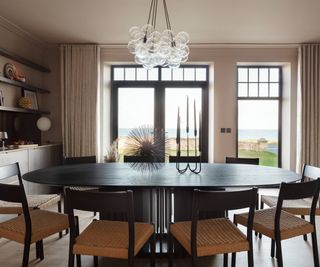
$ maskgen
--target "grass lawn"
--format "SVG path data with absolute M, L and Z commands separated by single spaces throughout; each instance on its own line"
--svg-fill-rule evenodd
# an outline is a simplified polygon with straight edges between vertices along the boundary
M 278 165 L 278 159 L 277 154 L 271 152 L 265 151 L 259 151 L 243 150 L 239 150 L 238 155 L 238 157 L 245 157 L 252 158 L 259 157 L 260 161 L 260 165 L 266 166 L 270 166 L 277 167 Z

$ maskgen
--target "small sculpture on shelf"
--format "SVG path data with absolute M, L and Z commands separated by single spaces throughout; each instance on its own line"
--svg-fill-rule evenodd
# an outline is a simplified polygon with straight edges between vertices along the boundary
M 24 97 L 26 96 L 19 98 L 18 103 L 19 107 L 27 109 L 31 109 L 32 107 L 32 100 L 28 97 Z
M 201 157 L 202 135 L 202 129 L 201 112 L 199 112 L 199 132 L 198 134 L 197 123 L 196 102 L 194 99 L 194 155 L 190 155 L 190 151 L 189 144 L 190 146 L 189 131 L 189 98 L 187 95 L 186 118 L 186 136 L 187 134 L 186 143 L 187 150 L 186 152 L 186 156 L 181 156 L 181 127 L 180 108 L 178 108 L 177 127 L 177 135 L 176 142 L 177 146 L 176 163 L 176 168 L 178 172 L 182 174 L 189 170 L 192 172 L 197 174 L 201 172 Z M 185 162 L 185 166 L 181 167 L 181 162 Z M 197 145 L 197 137 L 199 133 L 199 142 Z M 194 167 L 192 167 L 191 163 L 194 163 Z
M 22 82 L 26 82 L 26 76 L 20 74 L 17 69 L 15 65 L 11 63 L 6 63 L 4 67 L 4 73 L 5 77 L 9 79 L 18 81 Z

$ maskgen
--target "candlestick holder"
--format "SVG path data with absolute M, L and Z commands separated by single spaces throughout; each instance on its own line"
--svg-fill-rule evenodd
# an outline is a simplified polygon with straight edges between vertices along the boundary
M 197 141 L 196 136 L 194 137 L 195 147 L 195 155 L 193 156 L 190 155 L 189 140 L 189 136 L 187 133 L 187 156 L 181 156 L 181 151 L 177 150 L 176 163 L 176 168 L 179 173 L 182 174 L 189 170 L 193 173 L 198 174 L 201 172 L 201 162 L 202 164 L 201 152 L 197 150 Z
M 201 113 L 199 113 L 199 143 L 197 146 L 197 137 L 198 133 L 196 123 L 197 119 L 196 118 L 196 101 L 194 100 L 194 154 L 192 157 L 190 153 L 189 122 L 189 97 L 187 96 L 186 116 L 187 120 L 186 119 L 187 147 L 187 156 L 181 156 L 181 138 L 180 115 L 180 108 L 178 108 L 177 129 L 177 136 L 176 140 L 177 146 L 177 152 L 175 161 L 176 163 L 176 168 L 180 174 L 182 174 L 189 170 L 190 171 L 198 175 L 201 171 L 201 162 L 202 162 L 201 158 L 202 132 L 201 128 L 202 124 L 201 119 Z M 182 163 L 184 163 L 182 167 Z

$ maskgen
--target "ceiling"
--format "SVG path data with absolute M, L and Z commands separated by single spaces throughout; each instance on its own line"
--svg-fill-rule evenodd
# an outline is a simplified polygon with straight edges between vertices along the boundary
M 167 0 L 172 29 L 176 32 L 183 30 L 190 34 L 191 43 L 218 43 L 223 44 L 232 43 L 259 44 L 278 43 L 295 43 L 320 41 L 320 0 Z M 151 0 L 20 0 L 0 0 L 0 15 L 14 24 L 41 40 L 50 43 L 82 43 L 87 42 L 105 44 L 125 44 L 128 40 L 128 31 L 131 26 L 137 25 L 141 26 L 146 23 L 149 7 Z M 159 0 L 158 29 L 164 30 L 162 1 Z

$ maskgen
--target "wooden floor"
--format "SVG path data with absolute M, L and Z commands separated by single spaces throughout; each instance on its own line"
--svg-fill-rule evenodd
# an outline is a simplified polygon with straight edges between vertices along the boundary
M 41 261 L 35 259 L 35 245 L 32 245 L 30 255 L 30 262 L 29 266 L 45 267 L 62 267 L 67 266 L 68 257 L 69 235 L 64 235 L 62 239 L 58 239 L 58 235 L 54 235 L 44 240 L 44 247 L 45 259 Z M 313 266 L 313 261 L 311 241 L 311 236 L 306 243 L 301 236 L 290 240 L 283 241 L 283 250 L 284 266 L 293 267 L 309 267 Z M 2 238 L 0 240 L 0 267 L 14 267 L 21 266 L 21 262 L 23 250 L 23 246 L 15 242 L 6 240 Z M 270 238 L 263 237 L 261 240 L 255 237 L 253 243 L 254 253 L 254 262 L 256 267 L 272 267 L 277 266 L 276 261 L 270 257 Z M 219 255 L 218 256 L 198 258 L 198 267 L 208 267 L 223 266 L 223 257 Z M 105 266 L 118 267 L 127 266 L 126 261 L 120 260 L 111 260 L 99 258 L 99 266 Z M 237 253 L 237 267 L 247 266 L 247 253 Z M 93 213 L 79 213 L 82 225 L 85 225 L 93 220 Z M 175 260 L 175 266 L 187 267 L 191 265 L 189 257 Z M 85 267 L 93 266 L 93 261 L 92 257 L 82 256 L 82 266 Z M 149 266 L 149 260 L 145 259 L 137 258 L 135 262 L 135 266 L 142 267 Z M 156 261 L 156 266 L 161 267 L 168 266 L 167 259 L 160 259 Z M 318 232 L 318 245 L 320 241 L 320 219 L 318 216 L 317 220 Z

